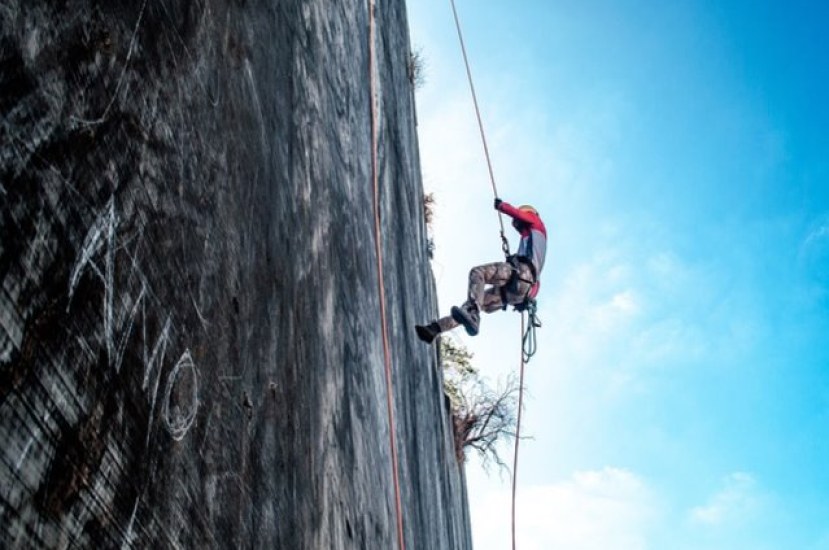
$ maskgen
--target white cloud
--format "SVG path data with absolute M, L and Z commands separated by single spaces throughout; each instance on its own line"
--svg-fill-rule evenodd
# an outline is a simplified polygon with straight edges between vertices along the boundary
M 526 550 L 545 550 L 551 548 L 565 548 L 569 550 L 604 550 L 612 548 L 635 550 L 647 548 L 648 532 L 656 516 L 657 509 L 656 500 L 644 481 L 634 473 L 620 468 L 606 467 L 602 470 L 574 472 L 570 478 L 554 484 L 524 488 L 519 487 L 517 509 L 517 545 Z M 477 528 L 475 546 L 479 550 L 487 550 L 507 547 L 510 530 L 509 508 L 505 508 L 503 502 L 508 503 L 507 495 L 489 498 L 479 506 L 473 506 L 473 520 Z
M 803 238 L 800 245 L 799 256 L 800 260 L 809 263 L 813 262 L 829 255 L 829 213 L 823 213 L 813 224 L 807 235 Z
M 798 255 L 800 266 L 814 283 L 819 297 L 825 298 L 826 290 L 829 286 L 829 251 L 829 214 L 824 214 L 802 241 Z
M 664 365 L 680 359 L 687 361 L 696 360 L 703 356 L 707 348 L 706 336 L 699 327 L 678 317 L 666 317 L 652 322 L 641 330 L 632 341 L 633 347 L 637 356 L 642 363 L 648 365 Z
M 692 523 L 699 525 L 716 526 L 733 523 L 739 523 L 753 517 L 761 507 L 764 497 L 755 479 L 751 474 L 743 472 L 734 472 L 725 477 L 723 485 L 705 504 L 692 508 L 689 515 Z
M 818 227 L 810 232 L 808 236 L 804 240 L 804 246 L 814 245 L 813 244 L 818 241 L 829 238 L 829 225 L 823 224 Z
M 668 251 L 662 251 L 652 256 L 646 263 L 647 269 L 649 274 L 653 279 L 656 286 L 666 292 L 689 285 L 693 276 L 689 267 L 675 253 Z
M 640 289 L 641 282 L 634 267 L 629 264 L 623 255 L 606 253 L 593 256 L 578 263 L 568 269 L 555 293 L 542 299 L 544 317 L 549 319 L 549 346 L 556 356 L 556 364 L 569 371 L 585 373 L 594 367 L 617 369 L 618 363 L 630 354 L 630 343 L 635 337 L 648 311 L 647 304 Z
M 612 306 L 622 313 L 625 314 L 632 315 L 638 312 L 639 308 L 639 304 L 632 290 L 628 290 L 615 294 L 611 301 Z

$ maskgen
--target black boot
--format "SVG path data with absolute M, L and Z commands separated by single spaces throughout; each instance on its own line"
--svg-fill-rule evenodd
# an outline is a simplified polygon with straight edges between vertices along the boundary
M 451 310 L 451 315 L 455 321 L 463 325 L 470 336 L 477 336 L 479 329 L 479 314 L 477 305 L 468 301 L 467 303 L 460 307 L 454 306 Z
M 415 327 L 418 337 L 423 341 L 427 343 L 431 343 L 435 339 L 437 335 L 441 333 L 440 327 L 437 322 L 433 322 L 427 325 L 416 325 Z

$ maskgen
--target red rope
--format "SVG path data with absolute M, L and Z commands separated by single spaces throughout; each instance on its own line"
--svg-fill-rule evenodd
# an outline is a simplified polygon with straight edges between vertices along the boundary
M 376 99 L 376 83 L 374 62 L 375 56 L 375 5 L 374 0 L 369 0 L 369 65 L 371 88 L 371 124 L 372 146 L 372 175 L 374 194 L 375 243 L 378 277 L 378 290 L 380 301 L 380 307 L 386 381 L 387 404 L 389 424 L 390 442 L 397 525 L 398 545 L 399 550 L 405 550 L 402 506 L 398 467 L 397 443 L 394 413 L 392 366 L 388 330 L 384 284 L 382 246 L 382 239 L 379 196 L 378 141 Z
M 523 405 L 524 379 L 525 363 L 523 348 L 522 348 L 520 364 L 519 394 L 514 451 L 514 458 L 512 478 L 512 549 L 516 550 L 516 496 L 517 478 L 518 458 L 521 420 Z M 525 316 L 522 311 L 521 318 L 521 334 L 523 338 L 525 326 Z

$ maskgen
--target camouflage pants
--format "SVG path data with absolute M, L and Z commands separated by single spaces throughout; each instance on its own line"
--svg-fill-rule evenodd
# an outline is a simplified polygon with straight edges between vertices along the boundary
M 513 284 L 509 284 L 515 269 L 509 262 L 495 262 L 475 267 L 470 271 L 468 297 L 465 305 L 476 304 L 479 310 L 486 313 L 490 313 L 502 308 L 506 305 L 513 305 L 522 303 L 529 292 L 533 278 L 532 269 L 526 264 L 518 263 L 518 277 Z M 442 332 L 454 329 L 459 325 L 451 316 L 440 318 L 437 322 Z M 490 289 L 485 287 L 491 285 Z M 502 297 L 502 287 L 504 291 Z

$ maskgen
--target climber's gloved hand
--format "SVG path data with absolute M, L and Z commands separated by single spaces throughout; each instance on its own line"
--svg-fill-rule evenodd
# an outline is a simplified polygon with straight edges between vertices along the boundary
M 494 200 L 494 207 L 496 210 L 500 210 L 500 207 L 503 201 L 501 199 L 496 197 Z

